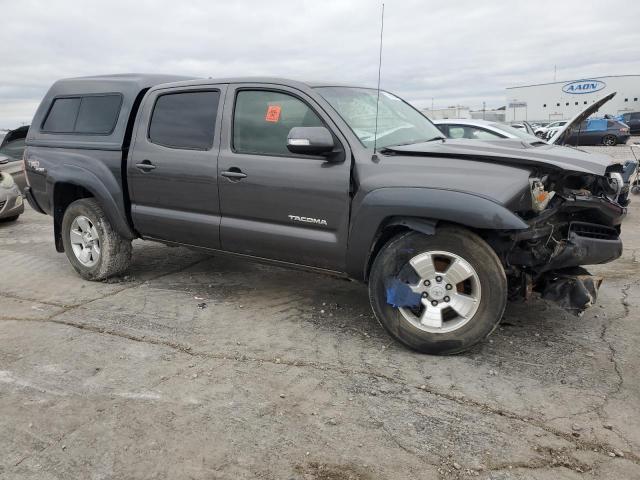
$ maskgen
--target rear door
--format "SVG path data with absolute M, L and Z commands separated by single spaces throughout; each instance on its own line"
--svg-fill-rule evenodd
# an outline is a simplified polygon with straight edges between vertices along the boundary
M 219 248 L 220 213 L 217 182 L 217 159 L 219 151 L 222 107 L 226 85 L 215 85 L 155 90 L 145 99 L 128 163 L 127 171 L 133 223 L 138 232 L 145 237 L 211 248 Z
M 244 254 L 334 270 L 344 270 L 348 230 L 351 153 L 348 144 L 331 119 L 315 101 L 302 91 L 278 85 L 252 84 L 230 85 L 225 108 L 225 119 L 219 161 L 219 188 L 222 214 L 221 241 L 223 250 Z M 330 158 L 292 154 L 287 150 L 286 139 L 291 128 L 302 126 L 326 126 L 332 133 L 341 151 Z

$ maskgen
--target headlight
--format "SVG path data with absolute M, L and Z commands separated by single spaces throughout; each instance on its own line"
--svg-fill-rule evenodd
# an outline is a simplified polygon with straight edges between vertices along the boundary
M 0 187 L 8 189 L 12 188 L 15 184 L 15 183 L 11 175 L 1 172 L 0 173 Z
M 609 183 L 610 187 L 614 190 L 614 198 L 616 198 L 621 192 L 624 185 L 624 180 L 622 174 L 618 172 L 611 172 L 608 174 L 609 178 Z
M 549 202 L 556 193 L 552 191 L 550 192 L 546 192 L 544 184 L 542 180 L 537 178 L 531 178 L 530 181 L 531 191 L 532 205 L 532 209 L 539 212 L 543 211 L 547 206 Z

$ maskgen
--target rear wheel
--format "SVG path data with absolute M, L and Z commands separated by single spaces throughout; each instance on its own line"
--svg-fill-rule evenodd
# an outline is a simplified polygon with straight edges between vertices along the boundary
M 615 146 L 618 142 L 617 137 L 614 135 L 608 135 L 603 138 L 602 143 L 606 146 Z
M 84 278 L 90 280 L 102 280 L 114 275 L 121 273 L 129 266 L 131 255 L 131 242 L 121 237 L 112 227 L 102 209 L 96 200 L 90 198 L 78 200 L 69 205 L 65 212 L 62 223 L 62 238 L 65 252 L 74 269 Z
M 491 248 L 479 237 L 470 231 L 456 227 L 441 227 L 435 235 L 429 236 L 414 232 L 397 236 L 385 245 L 376 258 L 372 267 L 369 285 L 370 302 L 378 320 L 391 335 L 405 345 L 420 352 L 434 354 L 450 354 L 462 352 L 490 334 L 498 324 L 506 307 L 507 289 L 506 275 L 498 258 Z M 399 284 L 412 300 L 395 306 L 390 289 L 395 289 Z

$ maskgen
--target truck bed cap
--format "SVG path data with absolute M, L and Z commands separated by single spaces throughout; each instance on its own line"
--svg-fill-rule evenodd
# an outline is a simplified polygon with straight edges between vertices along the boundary
M 27 145 L 76 148 L 96 148 L 110 150 L 122 150 L 130 117 L 145 92 L 150 88 L 156 85 L 194 79 L 194 77 L 171 75 L 130 73 L 124 74 L 80 77 L 64 79 L 55 82 L 46 94 L 37 110 L 30 127 L 26 141 Z M 122 95 L 122 102 L 116 124 L 112 132 L 107 135 L 67 133 L 63 134 L 53 134 L 42 131 L 42 126 L 55 98 L 101 94 L 114 93 Z

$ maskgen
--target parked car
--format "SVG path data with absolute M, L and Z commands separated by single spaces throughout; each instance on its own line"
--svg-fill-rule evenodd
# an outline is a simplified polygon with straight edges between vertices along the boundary
M 535 135 L 535 130 L 533 126 L 533 125 L 526 121 L 521 122 L 511 123 L 510 126 L 517 129 L 522 130 L 531 135 Z
M 561 121 L 555 121 L 550 123 L 545 126 L 540 127 L 535 130 L 535 135 L 541 138 L 550 138 L 549 131 L 553 131 L 554 133 L 561 127 L 565 126 L 568 122 L 566 119 Z
M 527 133 L 524 129 L 520 129 L 508 124 L 477 119 L 444 119 L 440 120 L 434 120 L 434 123 L 447 138 L 456 139 L 462 138 L 480 140 L 492 140 L 504 138 L 519 139 L 524 140 L 528 142 L 541 143 L 541 140 L 535 136 Z
M 53 216 L 55 249 L 66 254 L 73 268 L 85 279 L 101 280 L 125 271 L 131 261 L 131 240 L 137 237 L 325 272 L 368 283 L 370 303 L 377 319 L 394 338 L 417 351 L 436 354 L 461 352 L 489 335 L 499 323 L 508 298 L 527 297 L 534 291 L 576 313 L 595 303 L 600 280 L 578 266 L 608 262 L 621 256 L 620 224 L 627 210 L 616 202 L 621 188 L 618 169 L 607 157 L 541 143 L 536 148 L 521 140 L 481 141 L 447 139 L 425 116 L 394 94 L 368 89 L 267 78 L 193 79 L 148 75 L 119 75 L 57 81 L 43 98 L 27 136 L 25 155 L 28 184 L 25 195 L 35 210 Z
M 11 175 L 1 170 L 3 164 L 8 163 L 7 158 L 0 156 L 0 222 L 9 222 L 17 220 L 20 215 L 24 212 L 24 207 L 23 198 L 20 191 L 14 181 Z
M 0 141 L 0 154 L 14 158 L 22 159 L 22 155 L 25 147 L 25 140 L 29 127 L 28 125 L 17 128 L 13 130 L 9 130 Z
M 560 132 L 564 132 L 562 139 L 562 145 L 583 146 L 603 145 L 608 146 L 614 146 L 618 144 L 624 144 L 629 140 L 630 136 L 629 126 L 614 119 L 600 118 L 591 118 L 572 123 L 570 131 L 567 132 L 564 128 L 555 132 L 549 140 L 552 143 L 557 143 L 556 139 L 560 138 Z
M 0 165 L 0 171 L 11 174 L 19 189 L 22 191 L 26 185 L 25 175 L 22 160 L 25 144 L 25 140 L 29 126 L 23 126 L 14 130 L 10 130 L 5 134 L 4 138 L 0 139 L 0 155 L 4 160 Z
M 640 134 L 640 112 L 631 112 L 629 113 L 623 113 L 622 118 L 623 122 L 630 128 L 630 133 L 634 135 Z

